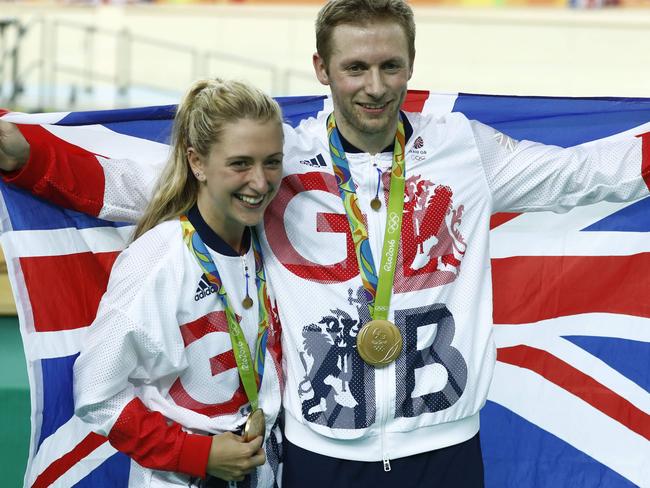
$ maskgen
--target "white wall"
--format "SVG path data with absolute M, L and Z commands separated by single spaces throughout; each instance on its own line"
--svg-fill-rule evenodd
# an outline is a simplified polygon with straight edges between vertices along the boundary
M 83 68 L 84 52 L 91 53 L 91 70 L 107 74 L 109 78 L 88 103 L 100 106 L 173 103 L 191 80 L 204 75 L 247 78 L 275 95 L 325 93 L 311 75 L 311 55 L 314 49 L 313 26 L 316 7 L 228 5 L 196 6 L 153 5 L 78 7 L 20 5 L 0 3 L 0 17 L 15 16 L 36 22 L 26 37 L 22 66 L 26 66 L 45 51 L 47 60 L 42 78 L 36 66 L 31 71 L 30 87 L 53 83 L 59 86 L 74 78 L 80 89 L 79 77 L 59 74 L 52 80 L 52 58 L 58 63 Z M 612 10 L 582 11 L 558 9 L 459 9 L 414 7 L 418 26 L 415 74 L 410 87 L 443 92 L 585 96 L 629 96 L 650 97 L 650 10 Z M 113 32 L 127 27 L 134 34 L 158 39 L 174 45 L 193 47 L 198 54 L 208 50 L 241 57 L 247 60 L 211 60 L 208 64 L 199 54 L 197 66 L 192 65 L 190 54 L 166 51 L 137 41 L 131 56 L 132 81 L 158 85 L 162 89 L 153 92 L 140 90 L 118 100 L 113 90 L 116 55 L 115 39 L 103 32 Z M 99 26 L 92 44 L 75 29 L 59 26 L 56 41 L 51 36 L 55 19 Z M 58 91 L 59 103 L 64 104 L 70 92 Z M 266 63 L 275 66 L 275 73 L 264 67 Z M 85 93 L 81 89 L 77 94 L 82 99 Z M 40 37 L 43 24 L 45 37 Z

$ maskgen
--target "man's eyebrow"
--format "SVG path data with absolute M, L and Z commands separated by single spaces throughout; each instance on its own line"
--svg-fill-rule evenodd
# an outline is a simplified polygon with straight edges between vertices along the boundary
M 368 62 L 360 59 L 350 58 L 352 59 L 344 59 L 340 61 L 340 65 L 343 66 L 359 65 L 360 66 L 368 66 L 369 64 Z M 399 56 L 394 56 L 380 61 L 379 64 L 382 65 L 390 63 L 397 64 L 406 64 L 407 62 L 405 59 Z
M 347 59 L 341 60 L 341 65 L 345 66 L 356 65 L 366 66 L 368 63 L 359 59 L 355 59 L 354 58 L 350 59 Z

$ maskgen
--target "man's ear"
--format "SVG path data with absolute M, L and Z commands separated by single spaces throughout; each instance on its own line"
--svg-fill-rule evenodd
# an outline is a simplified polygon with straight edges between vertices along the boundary
M 414 64 L 414 62 L 415 54 L 413 58 L 410 62 L 410 66 L 409 71 L 408 80 L 410 80 L 413 74 Z
M 312 61 L 316 76 L 320 83 L 324 85 L 329 85 L 330 83 L 326 64 L 322 57 L 321 57 L 317 52 L 313 54 Z

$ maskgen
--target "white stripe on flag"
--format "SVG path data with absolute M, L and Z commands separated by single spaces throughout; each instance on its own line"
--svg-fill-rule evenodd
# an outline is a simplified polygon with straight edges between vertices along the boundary
M 641 317 L 618 314 L 598 313 L 587 313 L 561 317 L 545 320 L 530 324 L 519 324 L 515 325 L 499 324 L 494 326 L 495 338 L 498 347 L 506 347 L 512 345 L 533 342 L 537 337 L 550 335 L 559 336 L 586 336 L 619 338 L 645 342 L 650 342 L 650 319 Z
M 546 380 L 532 371 L 512 365 L 497 362 L 495 373 L 488 398 L 527 420 L 556 436 L 627 478 L 640 486 L 650 486 L 650 476 L 646 468 L 650 457 L 650 444 L 647 440 L 623 426 L 619 422 L 604 414 L 574 395 Z
M 88 252 L 96 253 L 120 251 L 126 246 L 134 230 L 133 226 L 117 227 L 98 227 L 79 230 L 71 228 L 52 230 L 40 230 L 18 231 L 3 234 L 1 238 L 3 247 L 8 255 L 20 257 L 53 256 L 67 255 Z
M 579 232 L 563 234 L 557 233 L 534 233 L 523 231 L 519 232 L 511 229 L 500 232 L 493 231 L 490 237 L 492 258 L 503 258 L 524 256 L 627 256 L 650 252 L 650 234 L 645 232 L 625 232 L 623 237 L 620 232 L 609 232 L 605 231 L 593 232 Z
M 160 162 L 167 161 L 169 154 L 169 145 L 115 132 L 101 125 L 73 126 L 61 126 L 49 125 L 43 127 L 58 137 L 66 141 L 83 148 L 95 154 L 108 155 L 113 159 L 137 159 L 156 168 L 160 168 Z
M 450 113 L 453 109 L 455 103 L 458 97 L 458 94 L 432 94 L 430 93 L 426 101 L 422 110 L 422 114 L 431 114 L 438 118 Z
M 557 230 L 563 233 L 577 232 L 635 203 L 636 202 L 603 202 L 577 207 L 565 213 L 555 213 L 548 211 L 524 213 L 492 230 L 493 234 L 508 232 L 528 232 L 540 235 L 550 233 Z
M 523 343 L 523 344 L 540 349 L 549 353 L 600 383 L 644 411 L 650 414 L 650 394 L 642 387 L 587 351 L 562 337 L 551 334 L 546 331 Z
M 86 326 L 81 328 L 61 331 L 39 332 L 31 332 L 27 333 L 27 340 L 24 340 L 25 355 L 28 360 L 33 361 L 43 359 L 62 357 L 73 355 L 80 351 L 87 328 Z
M 118 451 L 107 442 L 105 442 L 61 476 L 57 481 L 57 486 L 68 487 L 72 487 L 96 469 L 110 457 Z
M 35 125 L 48 124 L 55 124 L 71 113 L 69 112 L 63 112 L 41 113 L 29 114 L 17 112 L 11 112 L 0 117 L 3 120 L 14 123 Z
M 91 432 L 89 426 L 74 415 L 70 420 L 63 425 L 53 434 L 44 440 L 32 462 L 31 471 L 28 478 L 29 482 L 28 486 L 32 485 L 38 476 L 53 462 L 73 449 Z M 56 486 L 72 486 L 77 482 L 82 479 L 104 462 L 106 458 L 117 451 L 106 442 L 94 451 L 81 462 L 77 464 L 61 478 L 57 482 Z

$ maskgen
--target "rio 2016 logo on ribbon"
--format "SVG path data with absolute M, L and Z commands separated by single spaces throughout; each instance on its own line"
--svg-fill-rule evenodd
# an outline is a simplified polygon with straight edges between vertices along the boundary
M 399 216 L 393 212 L 392 212 L 388 215 L 387 222 L 387 228 L 388 232 L 392 234 L 393 233 L 397 230 L 397 227 L 399 223 Z

